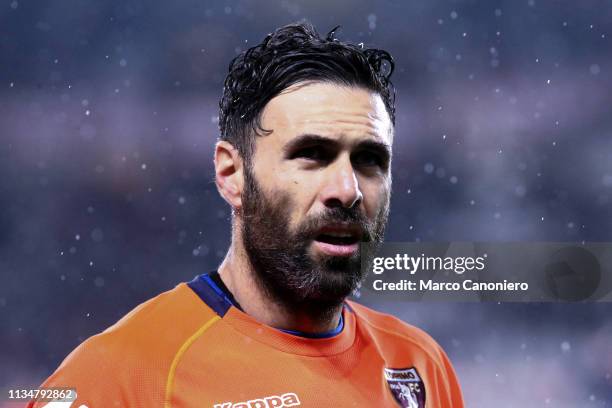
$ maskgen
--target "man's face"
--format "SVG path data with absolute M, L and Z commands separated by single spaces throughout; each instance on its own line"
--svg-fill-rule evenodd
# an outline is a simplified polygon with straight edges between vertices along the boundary
M 272 130 L 271 134 L 256 138 L 256 147 L 249 167 L 245 167 L 245 185 L 242 202 L 242 237 L 247 254 L 264 289 L 277 300 L 288 306 L 303 307 L 307 305 L 325 307 L 338 304 L 353 291 L 362 279 L 359 242 L 381 242 L 387 218 L 391 185 L 390 164 L 393 128 L 381 97 L 377 94 L 364 89 L 319 82 L 290 87 L 267 104 L 262 115 L 262 129 Z

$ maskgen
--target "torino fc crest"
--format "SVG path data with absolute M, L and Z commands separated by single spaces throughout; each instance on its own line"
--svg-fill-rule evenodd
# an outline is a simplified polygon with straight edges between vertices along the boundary
M 385 378 L 393 395 L 401 408 L 425 408 L 425 404 L 426 394 L 424 384 L 414 367 L 399 369 L 384 368 L 384 374 Z

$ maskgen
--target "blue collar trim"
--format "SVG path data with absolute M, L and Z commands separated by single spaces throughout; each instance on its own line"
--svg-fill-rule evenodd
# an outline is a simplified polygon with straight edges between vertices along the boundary
M 209 274 L 203 274 L 196 277 L 188 284 L 197 295 L 218 314 L 223 317 L 231 306 L 241 309 L 233 300 L 232 296 L 226 292 L 216 284 Z M 338 325 L 334 330 L 322 333 L 308 333 L 294 330 L 276 329 L 289 334 L 306 338 L 320 339 L 325 338 L 330 338 L 337 335 L 342 332 L 344 325 L 343 313 L 341 313 Z

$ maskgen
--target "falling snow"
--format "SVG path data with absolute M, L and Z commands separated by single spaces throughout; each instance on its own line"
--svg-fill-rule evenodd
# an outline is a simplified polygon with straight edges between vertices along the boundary
M 119 6 L 101 3 L 93 14 L 78 6 L 47 13 L 33 13 L 29 2 L 10 0 L 3 4 L 7 18 L 3 33 L 5 76 L 0 95 L 2 106 L 0 168 L 5 176 L 0 194 L 2 237 L 6 291 L 0 294 L 0 306 L 8 318 L 2 336 L 11 342 L 10 367 L 23 367 L 16 377 L 35 382 L 82 337 L 94 333 L 140 299 L 169 288 L 196 271 L 213 270 L 225 255 L 232 213 L 215 188 L 211 147 L 220 135 L 218 102 L 229 57 L 250 47 L 274 27 L 258 24 L 272 15 L 285 22 L 311 18 L 321 33 L 341 23 L 338 37 L 355 42 L 359 48 L 390 48 L 396 63 L 393 79 L 397 91 L 390 237 L 399 241 L 429 242 L 462 239 L 477 241 L 610 241 L 612 192 L 610 47 L 607 14 L 597 7 L 581 5 L 579 12 L 533 0 L 473 6 L 465 2 L 441 2 L 425 7 L 417 2 L 388 1 L 364 9 L 283 0 L 278 4 L 235 1 L 190 8 L 176 4 L 169 20 L 161 4 Z M 433 330 L 459 370 L 470 406 L 492 406 L 504 396 L 512 395 L 514 406 L 606 406 L 612 373 L 596 356 L 610 355 L 608 313 L 598 303 L 558 309 L 553 305 L 473 305 L 403 304 L 392 299 L 380 304 L 415 324 Z M 26 333 L 61 331 L 62 339 L 26 338 Z M 378 300 L 362 287 L 355 295 L 376 306 Z M 33 300 L 24 304 L 24 287 Z

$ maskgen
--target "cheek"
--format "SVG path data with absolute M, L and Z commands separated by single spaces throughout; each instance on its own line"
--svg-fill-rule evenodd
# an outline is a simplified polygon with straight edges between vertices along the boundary
M 276 172 L 270 172 L 266 185 L 270 194 L 270 198 L 276 200 L 283 198 L 283 208 L 286 212 L 288 225 L 291 231 L 295 231 L 304 220 L 308 212 L 310 206 L 316 196 L 313 189 L 312 181 L 308 181 L 301 177 L 293 175 L 287 172 L 280 171 Z
M 364 203 L 368 217 L 376 217 L 382 209 L 387 206 L 390 198 L 390 186 L 385 183 L 373 183 L 363 188 L 362 192 L 364 195 Z
M 311 205 L 316 194 L 313 193 L 313 187 L 308 183 L 302 179 L 296 178 L 292 178 L 286 182 L 287 190 L 291 197 L 291 206 L 292 222 L 297 224 L 297 223 L 301 222 L 308 212 Z
M 290 215 L 290 227 L 293 232 L 302 226 L 308 219 L 319 216 L 324 209 L 318 199 L 321 187 L 321 183 L 315 175 L 311 175 L 307 177 L 303 175 L 292 175 L 294 176 L 285 175 L 282 183 L 286 191 L 290 195 L 291 199 L 290 208 L 287 210 Z

